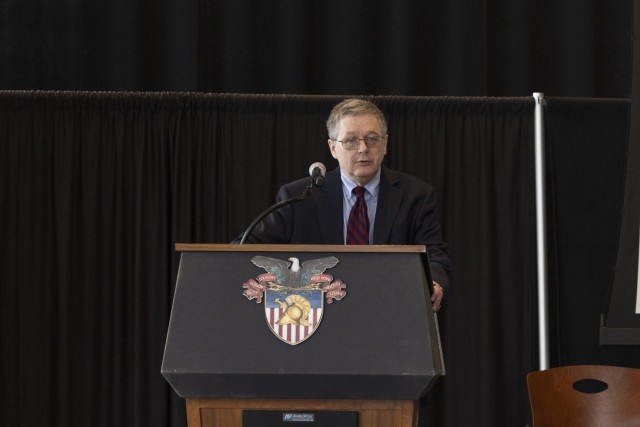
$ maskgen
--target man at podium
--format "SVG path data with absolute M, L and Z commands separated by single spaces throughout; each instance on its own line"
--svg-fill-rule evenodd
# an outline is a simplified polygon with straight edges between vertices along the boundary
M 289 204 L 273 212 L 257 225 L 243 240 L 248 243 L 293 244 L 368 244 L 397 245 L 418 244 L 427 246 L 431 272 L 434 284 L 432 298 L 433 310 L 440 310 L 444 293 L 448 287 L 451 266 L 437 214 L 437 198 L 435 190 L 431 185 L 415 177 L 381 166 L 387 151 L 388 138 L 386 117 L 376 105 L 364 99 L 346 99 L 333 107 L 326 123 L 329 138 L 328 145 L 331 154 L 339 162 L 339 167 L 325 174 L 324 165 L 318 164 L 319 170 L 309 171 L 313 175 L 321 175 L 311 195 L 300 203 Z M 277 201 L 288 200 L 302 194 L 309 183 L 308 177 L 284 185 L 278 190 Z

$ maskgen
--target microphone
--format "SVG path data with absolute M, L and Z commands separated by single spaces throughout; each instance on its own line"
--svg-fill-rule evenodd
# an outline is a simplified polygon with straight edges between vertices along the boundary
M 326 168 L 323 164 L 319 162 L 314 162 L 309 168 L 309 173 L 312 178 L 312 182 L 314 186 L 319 187 L 323 186 L 326 181 L 325 174 L 326 176 Z

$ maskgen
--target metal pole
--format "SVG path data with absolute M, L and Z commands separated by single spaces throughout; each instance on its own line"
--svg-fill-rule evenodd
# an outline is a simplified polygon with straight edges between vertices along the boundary
M 538 287 L 538 316 L 539 338 L 539 370 L 549 369 L 548 329 L 547 284 L 547 251 L 546 230 L 545 175 L 544 118 L 544 93 L 533 93 L 535 104 L 534 120 L 535 124 L 535 172 L 536 194 L 536 219 L 537 241 L 537 265 Z

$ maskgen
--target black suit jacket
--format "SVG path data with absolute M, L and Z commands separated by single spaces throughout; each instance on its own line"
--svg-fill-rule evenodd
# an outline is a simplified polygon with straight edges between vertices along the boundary
M 374 227 L 374 244 L 400 245 L 409 244 L 421 244 L 427 246 L 433 280 L 448 288 L 451 263 L 446 251 L 446 244 L 443 240 L 437 214 L 437 198 L 434 188 L 427 183 L 409 175 L 383 167 L 381 175 L 377 208 Z M 343 226 L 343 196 L 340 170 L 337 168 L 327 173 L 325 186 L 314 188 L 309 198 L 277 210 L 264 219 L 246 239 L 246 243 L 323 244 L 344 244 Z M 304 178 L 282 186 L 277 195 L 278 201 L 301 195 L 311 178 Z

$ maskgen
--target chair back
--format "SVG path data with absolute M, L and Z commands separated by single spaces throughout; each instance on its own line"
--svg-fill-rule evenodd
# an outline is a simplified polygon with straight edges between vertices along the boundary
M 640 427 L 640 369 L 610 366 L 592 365 L 580 365 L 555 368 L 528 373 L 527 380 L 534 427 Z

